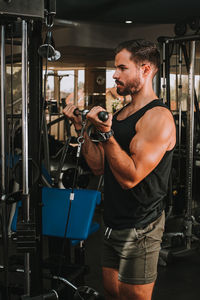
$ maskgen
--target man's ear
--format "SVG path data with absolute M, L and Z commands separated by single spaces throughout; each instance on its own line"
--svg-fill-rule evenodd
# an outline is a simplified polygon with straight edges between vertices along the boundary
M 145 76 L 149 74 L 152 70 L 152 68 L 150 64 L 148 63 L 144 63 L 142 66 L 143 75 Z

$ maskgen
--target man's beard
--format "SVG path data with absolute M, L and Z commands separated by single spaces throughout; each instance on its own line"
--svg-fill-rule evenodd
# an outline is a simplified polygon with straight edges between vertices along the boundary
M 121 96 L 134 95 L 138 93 L 140 89 L 139 86 L 140 88 L 140 81 L 139 79 L 135 79 L 131 81 L 126 84 L 126 85 L 121 82 L 117 81 L 115 82 L 119 82 L 123 87 L 123 91 L 120 87 L 117 87 L 117 93 Z

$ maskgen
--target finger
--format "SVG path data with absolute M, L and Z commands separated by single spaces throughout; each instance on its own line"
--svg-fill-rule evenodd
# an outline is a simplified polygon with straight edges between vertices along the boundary
M 87 115 L 87 119 L 96 119 L 98 115 L 99 112 L 105 110 L 100 106 L 96 106 L 94 107 L 89 111 Z
M 73 106 L 73 104 L 69 104 L 65 106 L 63 110 L 66 111 L 68 111 L 71 106 Z
M 66 106 L 63 111 L 66 113 L 70 113 L 74 111 L 76 108 L 76 106 L 71 104 L 70 104 Z
M 71 120 L 75 119 L 76 116 L 74 115 L 74 111 L 76 108 L 76 106 L 71 104 L 71 105 L 68 106 L 64 108 L 63 113 Z

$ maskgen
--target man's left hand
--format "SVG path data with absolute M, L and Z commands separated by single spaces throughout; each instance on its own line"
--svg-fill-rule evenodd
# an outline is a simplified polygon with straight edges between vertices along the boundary
M 95 106 L 89 111 L 86 118 L 94 125 L 96 129 L 102 132 L 107 132 L 111 130 L 112 122 L 112 115 L 110 112 L 109 115 L 108 120 L 103 122 L 103 121 L 100 120 L 98 116 L 98 113 L 102 111 L 106 111 L 100 106 Z

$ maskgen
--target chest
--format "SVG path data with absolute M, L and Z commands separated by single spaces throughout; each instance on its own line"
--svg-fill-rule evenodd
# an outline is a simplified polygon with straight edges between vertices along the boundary
M 124 120 L 117 120 L 115 116 L 113 119 L 112 128 L 114 132 L 114 136 L 116 140 L 123 150 L 127 152 L 128 154 L 130 153 L 129 148 L 130 143 L 133 137 L 135 136 L 136 132 L 135 127 L 136 123 L 134 119 L 130 117 Z

